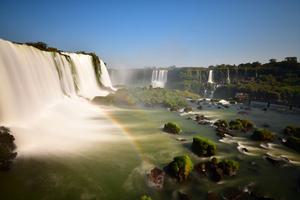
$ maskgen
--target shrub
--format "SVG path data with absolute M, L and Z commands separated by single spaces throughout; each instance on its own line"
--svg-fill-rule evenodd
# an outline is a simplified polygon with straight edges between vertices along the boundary
M 253 133 L 251 137 L 255 140 L 262 141 L 270 141 L 274 139 L 274 136 L 271 131 L 270 131 L 266 129 L 256 129 Z
M 230 121 L 229 125 L 230 129 L 234 130 L 238 130 L 247 131 L 253 128 L 254 126 L 254 125 L 251 121 L 243 119 L 238 119 Z
M 224 174 L 231 176 L 234 175 L 239 168 L 239 163 L 237 161 L 233 160 L 224 160 L 219 163 L 218 164 L 219 167 L 223 170 Z
M 177 182 L 181 182 L 187 179 L 189 175 L 193 169 L 193 163 L 188 155 L 182 155 L 184 156 L 179 156 L 174 158 L 172 162 L 168 164 L 165 168 L 166 173 L 175 178 L 179 181 Z
M 230 129 L 235 130 L 242 130 L 243 128 L 242 122 L 238 120 L 233 120 L 229 122 L 229 125 Z
M 181 130 L 180 127 L 176 124 L 172 122 L 168 122 L 168 123 L 164 125 L 163 131 L 170 133 L 177 134 L 179 134 Z
M 243 127 L 243 129 L 248 130 L 253 128 L 254 126 L 254 125 L 251 121 L 243 119 L 236 119 L 238 120 L 242 123 Z
M 284 133 L 287 135 L 296 137 L 300 138 L 300 127 L 290 126 L 286 126 L 284 130 Z
M 13 159 L 16 157 L 17 153 L 13 151 L 17 148 L 16 147 L 14 142 L 15 138 L 10 133 L 10 129 L 2 126 L 0 128 L 0 169 L 2 170 L 6 170 L 10 169 Z
M 194 137 L 193 140 L 192 146 L 192 150 L 196 155 L 201 156 L 211 156 L 215 154 L 216 152 L 216 145 L 211 141 L 205 138 L 201 137 L 197 136 L 199 137 Z

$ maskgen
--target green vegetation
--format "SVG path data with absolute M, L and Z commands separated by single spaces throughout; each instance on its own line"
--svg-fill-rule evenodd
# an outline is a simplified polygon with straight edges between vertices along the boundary
M 223 170 L 224 174 L 231 176 L 239 169 L 239 164 L 238 162 L 234 160 L 228 159 L 229 160 L 224 160 L 218 163 L 218 166 Z
M 184 91 L 175 90 L 171 90 L 160 88 L 147 88 L 146 87 L 142 88 L 121 89 L 112 94 L 108 95 L 106 102 L 110 102 L 111 104 L 118 105 L 128 105 L 132 106 L 135 105 L 148 106 L 146 107 L 160 106 L 167 107 L 176 110 L 179 108 L 186 107 L 187 103 L 185 95 L 188 94 Z
M 266 129 L 256 129 L 253 133 L 251 137 L 252 137 L 252 139 L 260 141 L 272 141 L 274 138 L 274 136 L 271 131 L 270 131 Z
M 300 127 L 291 126 L 287 126 L 286 128 L 285 126 L 284 133 L 289 136 L 294 136 L 300 138 Z
M 188 106 L 184 108 L 184 112 L 192 112 L 192 107 Z
M 192 150 L 196 155 L 201 156 L 210 156 L 215 155 L 216 151 L 216 146 L 211 140 L 201 137 L 197 136 L 199 137 L 194 137 L 193 140 L 192 146 Z
M 233 130 L 238 130 L 246 132 L 253 128 L 254 126 L 254 125 L 251 121 L 242 119 L 235 119 L 237 120 L 233 120 L 229 122 L 229 128 Z
M 184 156 L 179 156 L 174 158 L 172 162 L 168 164 L 165 168 L 166 173 L 170 175 L 171 177 L 176 178 L 178 182 L 181 182 L 187 179 L 193 169 L 193 163 L 188 155 L 182 155 Z
M 209 175 L 212 180 L 217 182 L 221 181 L 224 176 L 225 175 L 232 176 L 236 175 L 236 173 L 239 169 L 240 164 L 236 161 L 231 159 L 227 159 L 220 161 L 217 158 L 213 157 L 210 161 L 203 163 L 198 163 L 195 167 L 196 171 L 197 171 L 202 174 Z
M 228 124 L 226 120 L 222 120 L 221 119 L 217 120 L 214 124 L 215 126 L 220 127 L 227 128 L 228 126 Z
M 151 200 L 153 199 L 149 196 L 145 195 L 143 195 L 140 200 Z
M 10 133 L 10 129 L 2 126 L 0 128 L 0 170 L 9 170 L 11 166 L 12 162 L 15 158 L 17 154 L 18 153 L 14 152 L 16 148 L 14 141 L 15 139 Z
M 218 87 L 214 93 L 214 98 L 233 99 L 237 93 L 247 93 L 251 100 L 268 101 L 275 103 L 278 103 L 292 105 L 300 105 L 300 89 L 299 85 L 300 79 L 300 64 L 295 57 L 293 58 L 288 57 L 284 61 L 278 62 L 275 60 L 271 59 L 269 63 L 262 64 L 258 62 L 248 63 L 243 63 L 239 65 L 225 65 L 225 64 L 210 66 L 209 69 L 213 69 L 214 75 L 214 81 L 222 86 Z M 208 69 L 199 67 L 187 67 L 185 68 L 176 68 L 168 70 L 168 81 L 167 86 L 168 88 L 185 90 L 197 93 L 204 94 L 204 90 L 210 88 L 207 84 L 208 74 Z M 228 71 L 230 75 L 230 84 L 227 83 L 227 75 Z
M 53 47 L 49 47 L 46 43 L 42 42 L 28 42 L 30 43 L 26 43 L 26 45 L 35 47 L 36 48 L 43 51 L 56 52 L 60 53 L 60 50 L 57 49 Z
M 172 122 L 168 122 L 168 123 L 164 125 L 163 131 L 170 133 L 177 134 L 179 134 L 181 131 L 180 127 L 176 124 Z

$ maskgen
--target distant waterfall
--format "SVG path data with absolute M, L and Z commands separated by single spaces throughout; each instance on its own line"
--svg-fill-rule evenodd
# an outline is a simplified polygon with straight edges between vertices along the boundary
M 100 78 L 101 82 L 104 87 L 112 89 L 112 90 L 116 90 L 117 89 L 113 88 L 111 80 L 107 69 L 104 62 L 101 60 L 100 59 L 101 74 Z
M 167 78 L 168 70 L 156 70 L 156 69 L 152 71 L 152 73 L 151 84 L 153 88 L 164 88 L 167 81 Z
M 227 84 L 230 84 L 230 76 L 229 67 L 227 70 Z
M 85 98 L 90 99 L 96 96 L 103 96 L 108 94 L 108 91 L 100 88 L 96 80 L 96 75 L 93 64 L 91 55 L 71 53 L 63 53 L 42 51 L 34 47 L 24 45 L 16 44 L 0 39 L 0 78 L 1 82 L 0 87 L 0 122 L 12 122 L 30 117 L 44 108 L 66 97 L 74 97 L 81 96 Z M 112 88 L 109 76 L 102 60 L 101 62 L 101 81 L 104 86 Z
M 210 84 L 214 83 L 213 78 L 213 70 L 209 70 L 208 83 L 212 83 Z

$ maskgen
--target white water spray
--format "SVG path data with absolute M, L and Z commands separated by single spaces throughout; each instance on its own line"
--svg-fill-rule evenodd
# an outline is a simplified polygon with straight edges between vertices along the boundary
M 230 76 L 229 67 L 227 70 L 227 84 L 230 84 Z
M 151 84 L 153 88 L 164 88 L 166 83 L 167 83 L 167 78 L 168 70 L 161 70 L 163 69 L 157 70 L 156 69 L 152 71 L 152 73 Z
M 213 78 L 213 70 L 209 70 L 208 83 L 213 84 L 214 83 Z
M 1 82 L 0 87 L 0 125 L 4 125 L 10 127 L 16 139 L 19 155 L 47 152 L 64 151 L 68 151 L 74 149 L 73 147 L 81 147 L 86 146 L 91 141 L 103 140 L 104 138 L 108 139 L 114 136 L 107 134 L 107 127 L 113 127 L 113 125 L 99 108 L 89 103 L 86 99 L 90 99 L 96 96 L 101 96 L 109 94 L 106 90 L 100 88 L 97 79 L 91 56 L 82 54 L 68 53 L 61 54 L 56 52 L 50 52 L 38 50 L 37 48 L 25 45 L 16 44 L 0 39 L 0 78 Z M 112 89 L 111 83 L 103 61 L 101 61 L 101 84 Z

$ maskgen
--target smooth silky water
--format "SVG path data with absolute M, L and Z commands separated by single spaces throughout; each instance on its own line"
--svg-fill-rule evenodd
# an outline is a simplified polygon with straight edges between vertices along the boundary
M 2 81 L 0 85 L 0 124 L 10 127 L 16 139 L 18 155 L 10 171 L 0 173 L 0 199 L 28 199 L 32 200 L 49 199 L 105 199 L 109 200 L 130 199 L 139 199 L 141 195 L 148 194 L 155 200 L 172 198 L 178 190 L 191 195 L 193 199 L 206 196 L 207 191 L 221 192 L 228 187 L 242 187 L 253 182 L 261 193 L 280 199 L 293 199 L 297 196 L 296 187 L 296 180 L 299 174 L 299 155 L 293 151 L 281 146 L 271 145 L 269 150 L 262 149 L 258 144 L 247 139 L 233 138 L 220 141 L 212 127 L 199 125 L 185 116 L 162 109 L 145 109 L 106 107 L 91 104 L 89 100 L 96 96 L 109 93 L 100 88 L 93 70 L 92 59 L 89 55 L 68 53 L 62 54 L 37 50 L 36 48 L 0 40 L 0 77 Z M 241 168 L 237 176 L 225 179 L 221 183 L 217 184 L 197 174 L 192 174 L 191 179 L 185 183 L 179 184 L 174 181 L 167 179 L 163 190 L 157 190 L 147 185 L 146 175 L 154 166 L 163 167 L 176 156 L 189 153 L 195 163 L 205 160 L 194 155 L 190 150 L 191 140 L 194 135 L 201 135 L 214 140 L 217 144 L 218 150 L 217 157 L 223 158 L 228 157 L 239 160 Z M 253 120 L 259 127 L 268 122 L 272 131 L 279 132 L 287 125 L 297 125 L 300 119 L 299 115 L 281 113 L 270 111 L 264 112 L 258 109 L 253 109 L 249 115 L 238 115 L 238 106 L 228 109 L 221 109 L 205 106 L 204 110 L 199 112 L 215 120 L 221 118 L 228 119 L 243 118 Z M 293 165 L 282 167 L 273 166 L 261 157 L 266 153 L 271 153 L 277 155 L 284 155 L 293 161 Z M 161 132 L 163 124 L 169 121 L 173 121 L 178 123 L 184 131 L 179 137 Z M 100 60 L 102 70 L 101 83 L 113 90 L 108 75 L 105 71 L 103 61 Z M 255 155 L 245 155 L 238 150 L 238 145 L 248 147 Z M 177 137 L 187 138 L 187 142 L 178 142 Z M 251 165 L 255 161 L 255 166 Z
M 92 140 L 86 140 L 82 137 L 79 147 L 72 149 L 73 145 L 64 147 L 64 141 L 58 142 L 54 149 L 58 148 L 63 150 L 49 152 L 41 147 L 36 147 L 33 152 L 25 156 L 20 155 L 16 161 L 12 170 L 1 174 L 0 194 L 8 199 L 45 199 L 137 199 L 144 194 L 149 194 L 155 199 L 171 199 L 177 191 L 188 193 L 193 197 L 205 197 L 208 191 L 222 192 L 227 187 L 242 187 L 254 182 L 257 190 L 263 194 L 282 199 L 293 199 L 298 194 L 296 190 L 296 180 L 299 174 L 299 167 L 295 165 L 282 167 L 274 166 L 262 158 L 262 154 L 251 156 L 239 152 L 236 144 L 229 144 L 220 142 L 212 127 L 200 125 L 179 114 L 160 109 L 156 110 L 140 109 L 129 109 L 110 107 L 93 107 L 94 113 L 89 117 L 85 116 L 82 122 L 95 125 L 93 129 L 81 133 L 94 135 Z M 167 180 L 164 190 L 157 190 L 147 186 L 146 173 L 155 166 L 163 167 L 176 156 L 189 153 L 195 163 L 205 160 L 194 155 L 190 150 L 191 139 L 196 135 L 206 136 L 217 143 L 218 150 L 217 157 L 221 158 L 228 157 L 239 160 L 241 166 L 237 176 L 225 179 L 221 183 L 217 184 L 200 175 L 194 173 L 190 181 L 180 184 Z M 200 112 L 214 118 L 236 119 L 237 117 L 251 119 L 257 124 L 262 123 L 261 119 L 270 120 L 264 116 L 273 116 L 271 127 L 273 131 L 279 131 L 287 124 L 296 124 L 300 116 L 292 114 L 282 114 L 270 111 L 266 113 L 254 109 L 253 113 L 246 116 L 236 114 L 237 109 L 223 109 L 210 108 Z M 163 123 L 169 121 L 176 121 L 184 131 L 180 137 L 164 133 L 161 130 Z M 187 138 L 187 142 L 176 141 L 177 137 Z M 291 153 L 295 155 L 294 159 L 300 161 L 299 154 Z M 70 136 L 64 139 L 68 141 L 74 136 Z M 250 162 L 256 162 L 255 166 L 251 166 Z M 262 118 L 257 118 L 258 113 Z M 275 127 L 280 122 L 280 127 Z M 96 113 L 98 108 L 100 112 Z

